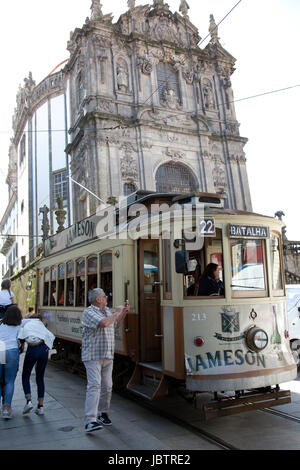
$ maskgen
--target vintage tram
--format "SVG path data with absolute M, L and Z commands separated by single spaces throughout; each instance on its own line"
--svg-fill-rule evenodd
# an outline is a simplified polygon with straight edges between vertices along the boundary
M 220 195 L 203 193 L 183 195 L 149 193 L 138 191 L 130 196 L 123 206 L 105 209 L 50 238 L 45 242 L 44 257 L 38 262 L 38 309 L 56 338 L 58 357 L 80 362 L 81 320 L 83 311 L 88 305 L 88 291 L 96 287 L 102 287 L 108 296 L 109 305 L 112 310 L 128 299 L 131 307 L 130 313 L 116 333 L 116 363 L 124 378 L 129 371 L 127 389 L 152 400 L 168 394 L 169 387 L 181 386 L 192 396 L 205 392 L 211 393 L 213 399 L 202 407 L 206 418 L 290 402 L 290 392 L 281 390 L 279 384 L 293 380 L 297 374 L 297 368 L 290 349 L 284 285 L 280 221 L 257 214 L 225 209 Z M 196 278 L 211 261 L 218 265 L 225 291 L 215 295 L 200 296 L 191 287 Z M 232 392 L 229 400 L 223 395 L 226 391 Z

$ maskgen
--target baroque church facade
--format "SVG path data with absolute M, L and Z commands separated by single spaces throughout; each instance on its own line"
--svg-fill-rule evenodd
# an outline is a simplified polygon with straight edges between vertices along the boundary
M 247 139 L 240 136 L 235 111 L 232 87 L 230 78 L 234 70 L 235 59 L 221 46 L 218 36 L 218 29 L 211 14 L 209 31 L 212 39 L 203 50 L 198 46 L 200 39 L 197 28 L 189 21 L 187 1 L 181 0 L 180 12 L 172 13 L 164 0 L 154 0 L 152 5 L 138 6 L 134 0 L 128 1 L 128 10 L 114 25 L 111 15 L 103 15 L 100 0 L 92 0 L 91 17 L 87 19 L 83 27 L 72 32 L 68 44 L 70 59 L 64 70 L 69 78 L 70 96 L 70 142 L 66 150 L 70 157 L 72 178 L 106 201 L 109 197 L 127 195 L 139 189 L 162 192 L 182 192 L 197 191 L 223 194 L 227 208 L 252 211 L 244 148 Z M 77 221 L 96 210 L 97 200 L 78 185 L 73 187 L 74 217 Z
M 30 234 L 27 238 L 7 236 L 0 250 L 7 257 L 2 272 L 18 270 L 36 257 L 41 237 L 42 208 L 48 212 L 50 235 L 56 232 L 57 195 L 62 196 L 62 205 L 67 210 L 66 227 L 94 213 L 100 203 L 90 192 L 106 203 L 111 197 L 126 196 L 137 190 L 184 193 L 194 191 L 222 194 L 227 208 L 252 211 L 244 149 L 247 139 L 240 136 L 238 122 L 236 118 L 231 78 L 236 61 L 220 44 L 217 27 L 212 14 L 209 23 L 210 42 L 203 50 L 199 44 L 201 39 L 189 16 L 189 7 L 186 0 L 180 0 L 179 12 L 173 13 L 164 0 L 153 0 L 150 5 L 137 5 L 136 0 L 128 0 L 128 10 L 114 23 L 111 14 L 103 14 L 100 0 L 92 0 L 90 17 L 86 19 L 85 24 L 71 33 L 67 46 L 70 56 L 64 65 L 36 85 L 31 73 L 18 90 L 16 107 L 13 118 L 13 135 L 9 152 L 8 182 L 10 201 L 0 223 L 2 233 Z

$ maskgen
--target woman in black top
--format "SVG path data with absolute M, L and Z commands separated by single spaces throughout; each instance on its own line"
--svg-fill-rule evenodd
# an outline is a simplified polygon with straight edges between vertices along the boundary
M 214 263 L 209 263 L 206 267 L 199 281 L 198 296 L 224 295 L 224 286 L 222 282 L 219 278 L 219 266 Z

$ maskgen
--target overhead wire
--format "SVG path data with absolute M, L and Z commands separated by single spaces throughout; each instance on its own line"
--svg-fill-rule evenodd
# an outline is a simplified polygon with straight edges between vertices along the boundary
M 254 95 L 230 101 L 230 103 L 234 103 L 256 98 L 285 91 L 299 87 L 300 87 L 300 84 L 294 85 L 278 89 L 264 92 Z M 103 131 L 119 129 L 126 129 L 136 126 L 134 121 L 129 124 L 125 125 L 120 125 L 112 127 L 104 128 L 85 128 L 83 132 L 88 132 Z M 37 133 L 44 132 L 42 133 L 51 132 L 67 132 L 67 129 L 43 129 L 45 130 L 40 130 L 24 131 L 24 133 Z M 0 133 L 8 133 L 11 131 L 0 131 Z M 0 168 L 0 169 L 4 177 L 2 169 Z

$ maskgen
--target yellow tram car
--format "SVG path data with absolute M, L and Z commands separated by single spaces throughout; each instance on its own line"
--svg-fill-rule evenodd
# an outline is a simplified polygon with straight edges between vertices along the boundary
M 130 364 L 132 373 L 127 382 L 128 389 L 151 400 L 168 394 L 170 384 L 183 386 L 189 394 L 211 393 L 213 399 L 202 408 L 206 418 L 290 402 L 290 392 L 280 390 L 279 384 L 296 379 L 297 367 L 290 349 L 283 272 L 281 237 L 281 222 L 270 217 L 223 208 L 221 195 L 203 193 L 184 195 L 149 193 L 139 191 L 128 198 L 125 208 L 103 210 L 48 239 L 45 244 L 44 256 L 38 264 L 38 308 L 49 328 L 55 335 L 58 355 L 76 363 L 80 360 L 81 320 L 83 311 L 88 305 L 88 291 L 96 287 L 102 287 L 108 296 L 109 307 L 113 310 L 128 298 L 131 308 L 130 313 L 116 333 L 115 353 L 119 364 Z M 193 285 L 209 263 L 217 264 L 224 289 L 214 295 L 199 295 Z M 230 400 L 220 399 L 220 392 L 234 392 Z M 110 211 L 114 213 L 113 223 L 107 222 L 105 218 Z M 184 229 L 177 223 L 184 219 L 184 214 L 188 214 Z

